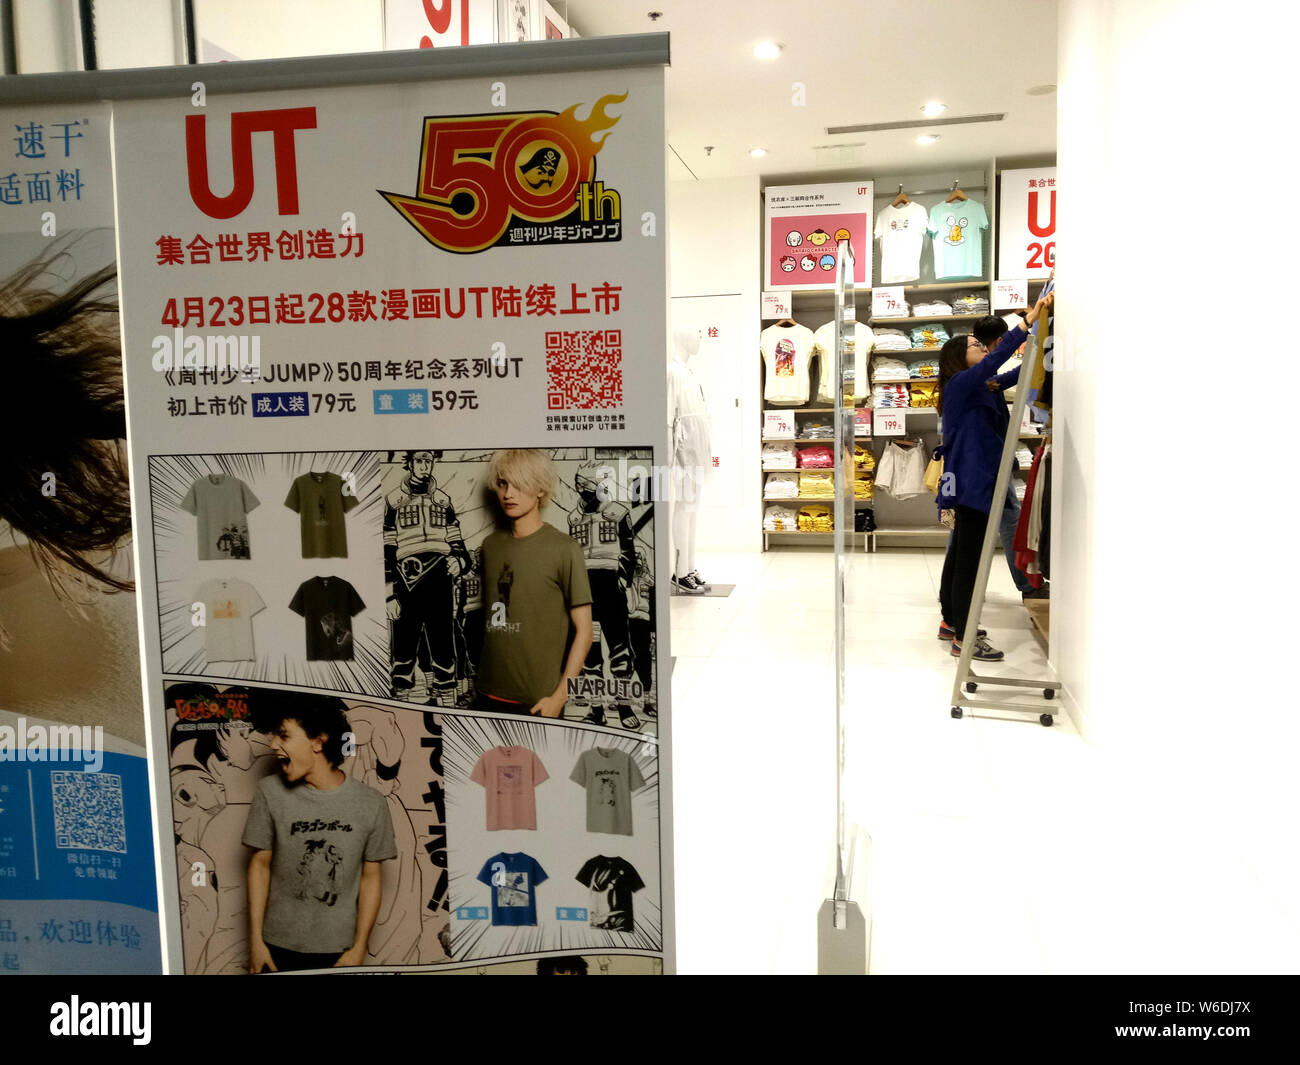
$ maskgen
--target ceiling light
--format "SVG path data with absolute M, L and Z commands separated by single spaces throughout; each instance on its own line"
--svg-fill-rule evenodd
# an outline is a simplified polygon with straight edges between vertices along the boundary
M 916 143 L 920 145 L 932 145 L 940 139 L 940 135 L 934 134 L 926 134 L 916 137 Z
M 776 59 L 780 56 L 783 46 L 779 44 L 769 41 L 763 41 L 754 46 L 753 53 L 756 58 L 766 60 Z
M 947 110 L 947 105 L 936 101 L 926 103 L 922 109 L 926 118 L 933 118 L 938 116 Z
M 749 155 L 754 158 L 759 158 L 764 157 L 767 153 L 767 149 L 760 147 L 756 147 L 749 150 Z

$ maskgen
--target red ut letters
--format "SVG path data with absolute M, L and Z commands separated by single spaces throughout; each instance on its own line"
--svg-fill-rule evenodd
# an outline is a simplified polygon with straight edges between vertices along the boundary
M 255 185 L 252 155 L 252 134 L 256 132 L 272 132 L 273 140 L 279 215 L 299 214 L 295 142 L 295 130 L 316 128 L 316 109 L 311 107 L 238 112 L 231 113 L 231 137 L 233 188 L 229 195 L 221 197 L 212 194 L 209 181 L 205 115 L 186 116 L 186 149 L 190 195 L 196 206 L 208 216 L 221 219 L 231 218 L 243 212 L 251 201 Z

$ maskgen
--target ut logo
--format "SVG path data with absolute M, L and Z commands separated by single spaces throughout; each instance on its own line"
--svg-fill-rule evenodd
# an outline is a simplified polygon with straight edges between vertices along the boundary
M 231 114 L 231 148 L 233 179 L 233 190 L 226 196 L 214 196 L 209 183 L 206 118 L 203 114 L 186 116 L 186 147 L 189 188 L 192 200 L 201 211 L 212 218 L 224 219 L 234 217 L 246 209 L 252 198 L 255 183 L 252 154 L 252 134 L 269 131 L 273 135 L 278 211 L 282 216 L 299 213 L 296 163 L 295 130 L 316 128 L 316 110 L 313 106 L 259 111 L 235 112 Z

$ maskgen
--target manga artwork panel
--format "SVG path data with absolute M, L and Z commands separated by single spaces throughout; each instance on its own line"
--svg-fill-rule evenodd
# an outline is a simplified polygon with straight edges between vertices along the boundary
M 304 695 L 255 686 L 179 682 L 166 684 L 172 814 L 176 845 L 185 971 L 191 974 L 249 973 L 248 865 L 254 849 L 242 843 L 252 801 L 263 778 L 279 771 L 269 735 L 254 728 L 254 721 L 276 711 L 276 700 Z M 306 697 L 340 704 L 352 733 L 341 768 L 349 777 L 382 795 L 398 856 L 382 862 L 382 896 L 378 917 L 370 936 L 365 966 L 420 966 L 448 961 L 450 952 L 447 852 L 441 721 L 432 711 L 377 706 L 360 700 L 315 693 Z M 338 875 L 328 840 L 305 840 L 307 848 L 288 888 L 305 909 L 346 903 L 328 890 Z
M 378 453 L 350 452 L 150 456 L 149 461 L 163 673 L 247 681 L 268 681 L 382 697 L 388 695 L 388 651 L 381 576 L 374 561 L 381 534 L 382 501 L 379 494 Z
M 491 532 L 508 529 L 487 474 L 494 452 L 430 449 L 389 451 L 379 464 L 383 511 L 383 534 L 391 657 L 389 694 L 393 699 L 452 708 L 471 705 L 486 626 L 499 623 L 510 594 L 509 585 L 485 588 L 482 543 Z M 558 472 L 557 490 L 542 511 L 543 520 L 566 534 L 581 547 L 591 591 L 594 640 L 579 681 L 571 684 L 563 718 L 650 734 L 656 733 L 655 579 L 650 448 L 544 448 Z

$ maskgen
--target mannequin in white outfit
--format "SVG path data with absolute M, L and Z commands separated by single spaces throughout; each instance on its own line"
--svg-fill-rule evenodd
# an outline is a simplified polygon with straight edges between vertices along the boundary
M 701 595 L 709 589 L 695 568 L 696 523 L 702 486 L 711 464 L 710 421 L 702 389 L 687 363 L 699 350 L 700 336 L 697 330 L 676 329 L 673 334 L 674 352 L 668 366 L 668 422 L 672 450 L 673 498 L 671 511 L 673 575 L 673 591 Z

